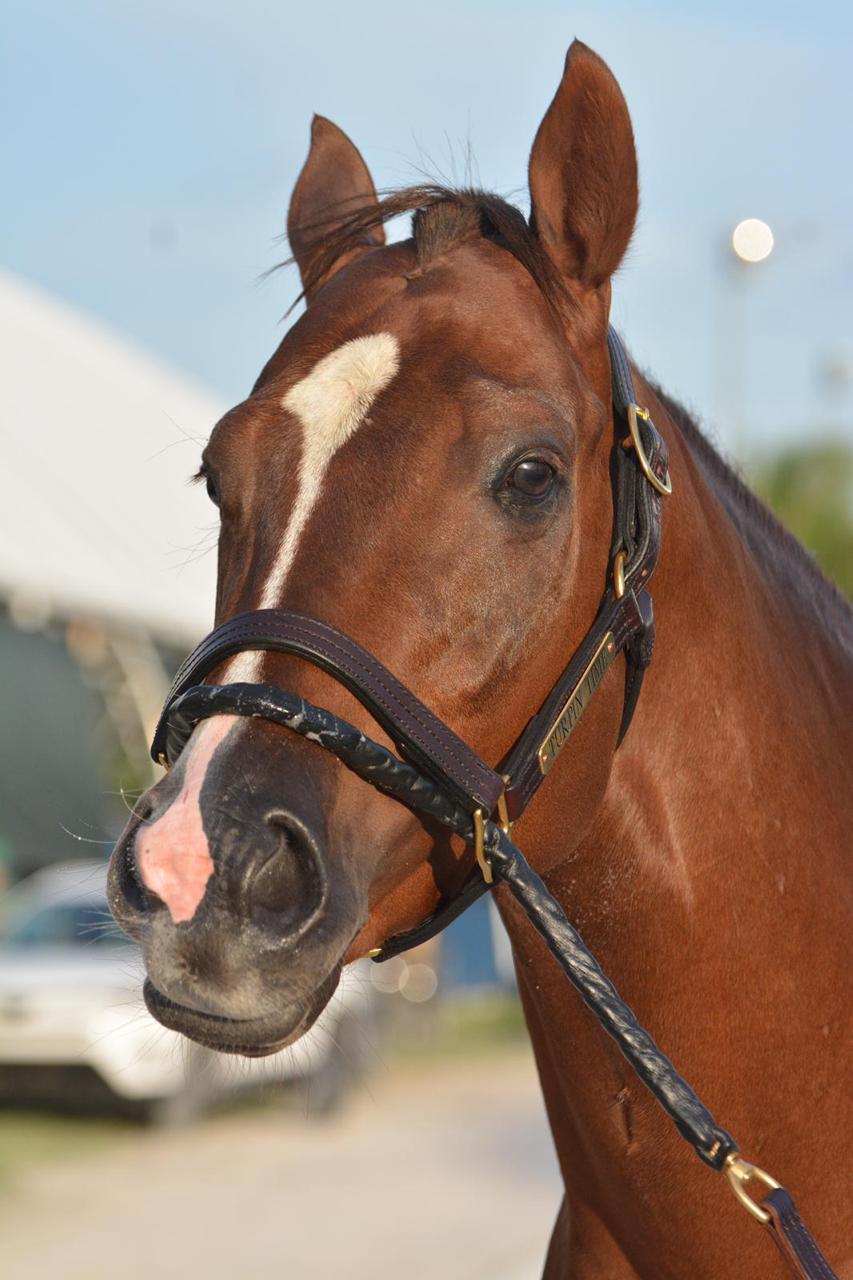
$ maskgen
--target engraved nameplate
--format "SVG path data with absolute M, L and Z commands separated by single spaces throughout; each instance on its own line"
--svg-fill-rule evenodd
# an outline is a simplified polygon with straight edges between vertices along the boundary
M 615 657 L 616 649 L 612 633 L 607 632 L 548 733 L 538 752 L 539 767 L 543 776 L 547 774 L 579 721 L 595 690 Z

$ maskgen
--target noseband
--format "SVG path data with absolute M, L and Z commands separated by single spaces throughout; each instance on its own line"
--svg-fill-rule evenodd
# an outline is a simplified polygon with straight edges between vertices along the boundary
M 212 715 L 227 714 L 261 718 L 288 728 L 331 752 L 363 779 L 416 812 L 441 823 L 473 845 L 477 863 L 461 890 L 417 926 L 388 940 L 372 956 L 382 961 L 433 937 L 500 879 L 506 884 L 582 998 L 702 1161 L 725 1174 L 739 1200 L 770 1232 L 794 1274 L 810 1280 L 834 1280 L 834 1274 L 799 1217 L 791 1196 L 765 1172 L 742 1158 L 733 1138 L 722 1128 L 625 1004 L 553 897 L 510 838 L 512 828 L 542 784 L 617 654 L 626 654 L 625 692 L 617 749 L 629 727 L 654 646 L 654 617 L 648 585 L 659 557 L 662 498 L 671 492 L 667 448 L 646 410 L 637 403 L 628 357 L 613 329 L 608 332 L 615 423 L 625 429 L 613 449 L 614 529 L 608 580 L 595 620 L 551 691 L 496 769 L 491 767 L 367 651 L 330 624 L 280 608 L 240 614 L 213 630 L 183 663 L 168 695 L 152 743 L 152 757 L 167 768 L 176 760 L 198 723 Z M 219 686 L 200 683 L 224 660 L 244 651 L 279 652 L 302 657 L 333 676 L 362 703 L 396 746 L 399 757 L 335 715 L 273 685 L 238 683 Z

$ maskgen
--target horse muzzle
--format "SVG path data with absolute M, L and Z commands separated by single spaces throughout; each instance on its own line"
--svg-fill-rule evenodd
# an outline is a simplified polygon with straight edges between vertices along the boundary
M 251 1054 L 273 1052 L 298 1038 L 314 1022 L 336 987 L 345 954 L 365 915 L 357 891 L 341 868 L 330 874 L 325 825 L 315 794 L 317 778 L 301 777 L 298 759 L 276 773 L 275 797 L 270 794 L 268 745 L 254 742 L 224 718 L 202 727 L 170 774 L 143 797 L 112 855 L 108 885 L 110 907 L 120 926 L 141 945 L 148 975 L 144 996 L 150 1012 L 164 1025 L 218 1050 Z M 283 800 L 282 791 L 293 794 L 293 804 Z

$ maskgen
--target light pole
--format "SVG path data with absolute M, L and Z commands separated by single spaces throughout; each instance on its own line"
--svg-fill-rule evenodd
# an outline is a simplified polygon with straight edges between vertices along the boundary
M 773 232 L 767 223 L 757 217 L 738 221 L 726 243 L 722 262 L 718 342 L 717 398 L 721 408 L 721 418 L 730 420 L 735 455 L 743 462 L 747 443 L 747 352 L 746 291 L 755 266 L 767 260 L 774 248 Z

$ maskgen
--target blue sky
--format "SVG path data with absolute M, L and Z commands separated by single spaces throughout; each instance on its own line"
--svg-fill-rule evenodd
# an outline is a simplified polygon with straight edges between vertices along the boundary
M 829 3 L 677 3 L 673 0 L 570 6 L 533 0 L 434 0 L 424 5 L 315 3 L 305 6 L 237 0 L 44 0 L 5 6 L 0 76 L 5 139 L 2 264 L 72 301 L 233 400 L 241 399 L 281 334 L 280 317 L 298 290 L 295 275 L 256 279 L 284 252 L 273 241 L 283 228 L 289 193 L 305 155 L 311 113 L 320 110 L 346 129 L 364 152 L 379 187 L 412 181 L 416 166 L 462 177 L 469 143 L 483 185 L 524 198 L 526 160 L 533 134 L 557 84 L 567 44 L 577 34 L 605 57 L 622 83 L 635 123 L 642 181 L 642 216 L 629 258 L 616 282 L 614 315 L 636 356 L 732 447 L 742 418 L 751 448 L 807 429 L 853 433 L 853 390 L 822 388 L 818 371 L 829 357 L 853 358 L 853 168 L 849 160 L 849 130 L 853 117 L 853 6 Z M 777 247 L 769 262 L 737 277 L 727 266 L 725 242 L 735 221 L 749 215 L 771 222 Z M 742 390 L 736 394 L 726 376 L 734 348 L 741 352 Z

